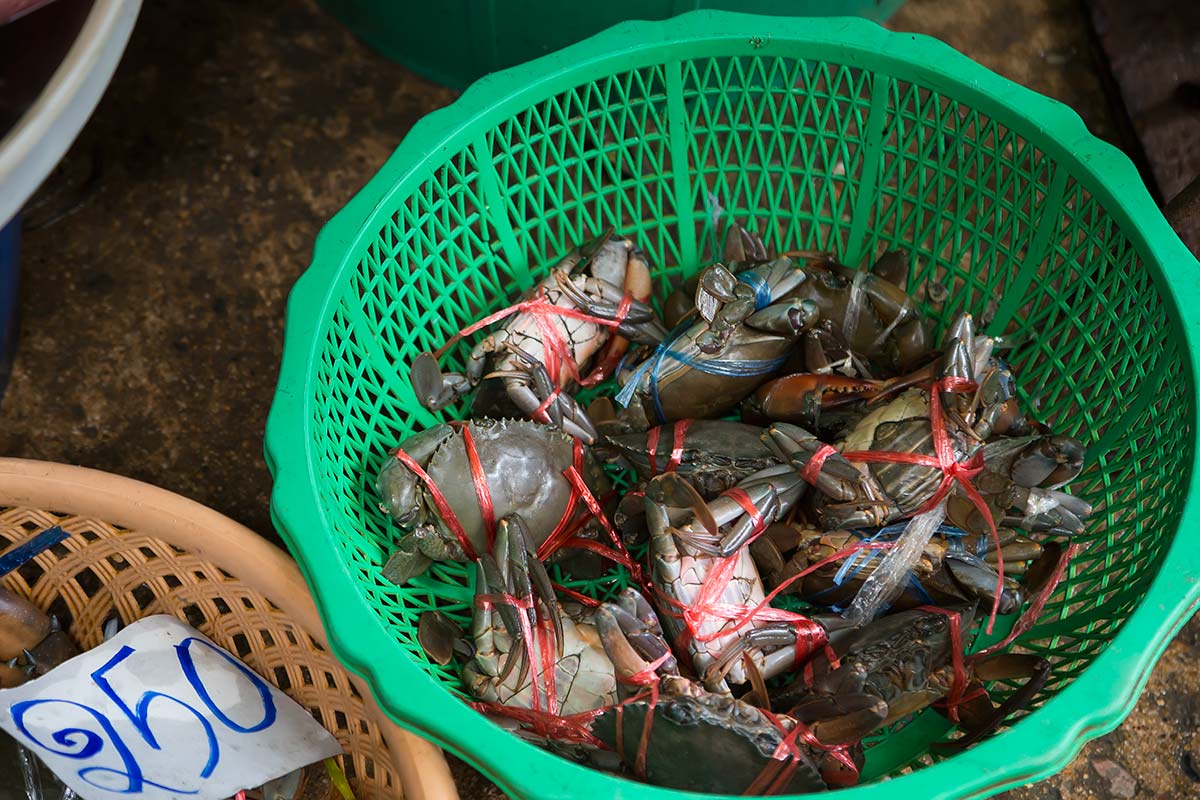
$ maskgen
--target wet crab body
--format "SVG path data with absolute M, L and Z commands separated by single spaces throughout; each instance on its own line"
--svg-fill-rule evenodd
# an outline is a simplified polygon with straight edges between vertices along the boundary
M 538 537 L 533 544 L 538 547 L 560 523 L 577 491 L 564 473 L 576 463 L 577 440 L 559 430 L 525 420 L 474 419 L 464 425 L 439 424 L 403 441 L 398 450 L 422 467 L 447 503 L 475 554 L 488 552 L 487 529 L 475 483 L 464 428 L 469 432 L 491 502 L 494 520 L 511 513 L 521 513 Z M 398 548 L 386 565 L 383 574 L 400 584 L 425 571 L 432 561 L 464 561 L 468 559 L 450 523 L 443 515 L 428 485 L 399 456 L 389 457 L 375 483 L 382 507 L 404 531 Z M 581 475 L 595 496 L 603 496 L 609 484 L 601 468 L 583 447 Z
M 857 739 L 944 699 L 953 699 L 958 720 L 968 735 L 942 749 L 962 749 L 999 727 L 1009 715 L 1029 701 L 1043 687 L 1051 665 L 1039 656 L 1019 654 L 997 654 L 981 660 L 964 660 L 960 674 L 955 667 L 953 626 L 957 626 L 962 642 L 967 642 L 976 611 L 974 603 L 936 611 L 923 608 L 895 613 L 833 638 L 833 656 L 822 650 L 807 663 L 804 673 L 770 694 L 772 706 L 812 724 L 814 734 L 822 741 L 852 733 Z M 998 707 L 982 691 L 982 680 L 1021 678 L 1030 679 Z M 825 727 L 837 724 L 836 735 Z
M 617 401 L 624 406 L 618 413 L 618 420 L 626 430 L 643 431 L 655 425 L 680 420 L 718 417 L 732 408 L 782 366 L 795 339 L 812 323 L 813 306 L 802 301 L 787 299 L 787 295 L 804 280 L 804 272 L 788 259 L 779 259 L 732 274 L 718 264 L 709 271 L 727 276 L 724 281 L 754 287 L 753 304 L 747 308 L 735 301 L 745 316 L 721 317 L 726 308 L 719 306 L 706 312 L 711 319 L 700 316 L 683 321 L 666 340 L 617 374 L 622 388 Z
M 648 480 L 670 468 L 693 484 L 705 499 L 711 499 L 735 485 L 752 473 L 781 463 L 776 454 L 762 442 L 763 429 L 755 426 L 726 420 L 684 420 L 673 424 L 661 426 L 644 433 L 620 434 L 604 437 L 599 453 L 608 460 L 634 469 L 641 480 Z
M 768 589 L 772 589 L 806 569 L 813 568 L 803 579 L 789 583 L 783 591 L 824 606 L 839 606 L 850 602 L 881 561 L 886 551 L 863 545 L 893 543 L 903 528 L 903 522 L 874 532 L 837 530 L 823 531 L 800 525 L 779 523 L 770 527 L 750 548 Z M 927 544 L 912 572 L 906 588 L 891 605 L 892 610 L 902 610 L 932 603 L 946 605 L 981 599 L 991 608 L 998 580 L 991 537 L 968 534 L 950 526 L 942 526 Z M 1006 579 L 997 613 L 1006 614 L 1019 610 L 1024 594 L 1013 576 L 1026 571 L 1026 564 L 1042 555 L 1043 546 L 1007 528 L 1000 531 Z M 843 557 L 830 561 L 841 552 Z
M 647 485 L 644 501 L 654 582 L 665 602 L 663 624 L 680 648 L 685 645 L 707 689 L 724 693 L 728 684 L 742 684 L 751 679 L 742 657 L 749 658 L 755 671 L 768 678 L 793 668 L 799 655 L 794 631 L 760 618 L 740 619 L 765 602 L 764 586 L 747 544 L 762 528 L 789 511 L 804 489 L 789 466 L 776 466 L 751 475 L 733 489 L 706 503 L 687 482 L 672 473 L 659 476 Z M 813 631 L 814 639 L 823 639 L 824 631 Z M 734 492 L 741 493 L 741 502 L 735 499 Z
M 679 676 L 666 676 L 660 681 L 657 701 L 652 705 L 647 699 L 625 705 L 619 714 L 613 709 L 596 718 L 592 728 L 597 737 L 620 755 L 626 764 L 633 765 L 641 754 L 645 762 L 645 780 L 652 784 L 678 790 L 739 795 L 753 788 L 757 794 L 769 785 L 773 793 L 799 794 L 853 784 L 863 763 L 861 747 L 856 745 L 846 748 L 856 770 L 851 770 L 820 749 L 798 741 L 788 749 L 788 764 L 774 756 L 797 722 L 786 714 L 769 717 L 763 710 L 726 695 L 713 694 L 694 682 Z M 638 753 L 644 731 L 648 731 L 644 753 Z
M 525 415 L 553 421 L 568 432 L 591 444 L 597 432 L 570 396 L 559 392 L 584 375 L 597 356 L 617 359 L 628 345 L 627 337 L 652 344 L 661 341 L 666 332 L 647 303 L 651 293 L 650 271 L 644 254 L 628 240 L 612 240 L 610 231 L 594 241 L 578 247 L 551 270 L 548 276 L 527 293 L 523 300 L 541 299 L 541 309 L 521 311 L 505 318 L 469 352 L 465 374 L 443 373 L 434 354 L 422 353 L 414 362 L 412 370 L 413 389 L 422 405 L 434 411 L 450 405 L 486 377 L 502 378 L 509 398 Z M 597 320 L 612 320 L 619 323 L 609 327 Z M 556 313 L 548 307 L 562 308 L 571 314 Z M 490 361 L 493 371 L 485 375 L 485 367 Z
M 886 253 L 868 270 L 860 270 L 838 263 L 828 256 L 810 259 L 805 268 L 809 279 L 794 291 L 795 296 L 811 301 L 819 308 L 820 321 L 805 338 L 806 367 L 813 372 L 840 371 L 849 376 L 868 378 L 902 374 L 911 370 L 930 357 L 931 337 L 929 323 L 906 291 L 908 276 L 908 257 L 900 251 Z

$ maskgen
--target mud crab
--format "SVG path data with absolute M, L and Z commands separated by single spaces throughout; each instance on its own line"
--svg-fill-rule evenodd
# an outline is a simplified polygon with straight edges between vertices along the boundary
M 594 451 L 607 461 L 635 470 L 643 482 L 662 472 L 673 471 L 690 481 L 705 499 L 712 499 L 755 472 L 781 463 L 777 455 L 762 440 L 763 428 L 732 421 L 720 420 L 683 420 L 639 433 L 618 434 L 604 437 Z
M 782 366 L 793 343 L 816 319 L 815 304 L 790 297 L 790 293 L 805 280 L 805 271 L 786 258 L 750 266 L 735 275 L 719 263 L 702 272 L 696 300 L 697 315 L 680 323 L 664 341 L 616 374 L 622 389 L 616 398 L 621 410 L 612 410 L 606 402 L 596 404 L 604 413 L 592 413 L 599 423 L 602 418 L 611 430 L 644 431 L 654 425 L 684 419 L 696 419 L 721 416 Z M 753 301 L 747 304 L 746 292 Z
M 815 648 L 824 640 L 825 632 L 818 624 L 805 618 L 793 619 L 794 625 L 778 625 L 750 615 L 766 600 L 762 581 L 746 544 L 793 505 L 804 487 L 785 466 L 766 469 L 750 476 L 733 489 L 706 503 L 685 479 L 667 472 L 647 484 L 644 501 L 653 576 L 665 604 L 663 623 L 674 641 L 685 643 L 703 683 L 710 691 L 727 692 L 727 683 L 743 684 L 752 678 L 742 660 L 743 654 L 752 662 L 752 670 L 767 679 L 794 668 L 804 649 L 796 647 L 797 637 L 808 637 Z
M 405 440 L 385 463 L 375 482 L 382 509 L 392 516 L 403 532 L 398 546 L 383 568 L 384 577 L 401 584 L 426 571 L 433 561 L 467 561 L 489 549 L 489 522 L 510 513 L 521 513 L 537 536 L 534 545 L 539 547 L 575 506 L 578 487 L 566 476 L 573 468 L 595 497 L 602 497 L 610 485 L 600 466 L 580 442 L 557 429 L 525 420 L 495 420 L 482 418 L 463 423 L 438 424 Z M 485 489 L 491 513 L 486 512 L 474 475 L 477 469 Z
M 963 315 L 951 327 L 940 370 L 943 380 L 958 381 L 956 390 L 938 389 L 943 415 L 940 420 L 955 461 L 962 463 L 972 459 L 983 465 L 988 476 L 977 476 L 985 497 L 998 508 L 997 522 L 1029 530 L 1079 531 L 1091 507 L 1052 488 L 1074 478 L 1082 468 L 1084 447 L 1070 437 L 1048 434 L 1001 438 L 985 443 L 979 432 L 994 434 L 1010 398 L 1002 393 L 982 393 L 978 388 L 987 384 L 993 340 L 975 335 L 971 315 Z M 882 526 L 923 506 L 941 486 L 944 473 L 936 466 L 879 460 L 868 451 L 933 456 L 934 448 L 931 389 L 910 388 L 863 416 L 835 447 L 843 455 L 829 457 L 817 471 L 820 476 L 829 466 L 844 479 L 833 495 L 820 485 L 816 487 L 830 498 L 816 505 L 821 524 L 826 529 Z M 780 422 L 772 427 L 808 444 L 795 450 L 790 457 L 793 466 L 813 477 L 809 464 L 819 451 L 810 446 L 816 437 L 797 427 Z M 958 510 L 956 524 L 979 533 L 977 521 L 952 494 L 951 502 Z M 843 464 L 845 455 L 862 459 L 856 481 Z
M 648 304 L 651 292 L 650 272 L 645 255 L 628 240 L 613 240 L 611 229 L 597 239 L 580 246 L 559 262 L 500 325 L 475 345 L 467 360 L 465 374 L 443 372 L 434 353 L 424 352 L 412 364 L 411 377 L 416 398 L 429 410 L 439 410 L 453 403 L 487 377 L 503 378 L 509 399 L 526 415 L 552 423 L 591 444 L 597 432 L 570 395 L 560 390 L 582 379 L 583 374 L 596 356 L 620 356 L 629 340 L 647 344 L 659 344 L 667 333 Z M 489 356 L 494 370 L 484 375 Z
M 885 616 L 864 627 L 833 637 L 832 650 L 817 653 L 803 672 L 787 685 L 770 693 L 770 705 L 812 725 L 813 734 L 823 741 L 829 737 L 826 725 L 837 723 L 836 736 L 862 737 L 877 728 L 924 709 L 941 700 L 947 700 L 946 713 L 966 730 L 966 735 L 950 743 L 934 746 L 948 752 L 965 748 L 997 729 L 1013 712 L 1027 704 L 1043 686 L 1050 673 L 1050 663 L 1036 655 L 1001 653 L 982 659 L 963 659 L 960 648 L 975 619 L 976 605 L 964 604 L 941 609 L 918 608 Z M 1023 678 L 1029 679 L 999 706 L 993 704 L 983 689 L 982 681 Z
M 823 531 L 800 524 L 775 523 L 750 548 L 768 589 L 772 589 L 812 566 L 816 568 L 799 581 L 788 584 L 784 590 L 825 606 L 838 606 L 850 601 L 881 560 L 883 550 L 860 547 L 865 544 L 893 542 L 905 526 L 901 523 L 873 531 Z M 897 611 L 932 603 L 943 604 L 979 600 L 991 607 L 999 578 L 994 566 L 998 560 L 990 536 L 970 534 L 944 524 L 926 546 L 904 591 L 890 606 Z M 1019 609 L 1025 596 L 1014 576 L 1025 572 L 1027 563 L 1039 558 L 1057 559 L 1060 549 L 1054 542 L 1043 545 L 1004 527 L 999 533 L 1006 577 L 998 613 L 1007 615 Z M 831 561 L 841 553 L 848 554 Z
M 0 586 L 0 688 L 10 688 L 42 675 L 80 652 L 77 646 L 67 633 L 61 629 L 58 618 L 41 611 L 29 601 Z

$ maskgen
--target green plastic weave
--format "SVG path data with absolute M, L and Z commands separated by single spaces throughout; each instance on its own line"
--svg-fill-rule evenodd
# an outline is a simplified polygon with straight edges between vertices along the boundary
M 389 447 L 440 418 L 418 406 L 405 375 L 412 358 L 532 285 L 558 256 L 611 223 L 652 255 L 662 285 L 712 259 L 714 209 L 759 231 L 776 249 L 831 249 L 849 264 L 863 264 L 887 247 L 913 249 L 917 284 L 934 279 L 950 288 L 947 304 L 930 309 L 941 325 L 967 308 L 1015 343 L 1014 367 L 1036 416 L 1088 444 L 1088 466 L 1072 489 L 1096 505 L 1085 549 L 1021 646 L 1053 660 L 1053 677 L 1016 724 L 963 754 L 933 764 L 927 744 L 951 733 L 943 718 L 928 711 L 869 750 L 864 784 L 844 797 L 979 798 L 1061 769 L 1087 740 L 1115 727 L 1131 708 L 1155 661 L 1200 595 L 1195 492 L 1196 349 L 1190 344 L 1200 318 L 1199 266 L 1166 225 L 1126 157 L 1094 138 L 1068 108 L 1005 81 L 936 41 L 845 18 L 800 20 L 699 12 L 664 23 L 627 23 L 555 55 L 481 80 L 454 105 L 421 121 L 378 174 L 320 233 L 312 266 L 296 284 L 289 303 L 283 367 L 267 430 L 267 456 L 276 479 L 272 515 L 307 575 L 339 658 L 370 681 L 382 706 L 402 724 L 458 752 L 515 796 L 680 796 L 579 767 L 501 731 L 461 703 L 457 673 L 428 663 L 415 639 L 417 617 L 434 607 L 466 620 L 471 610 L 472 582 L 461 565 L 444 565 L 402 590 L 379 577 L 396 532 L 378 506 L 370 483 Z M 601 582 L 582 588 L 601 594 L 614 584 Z

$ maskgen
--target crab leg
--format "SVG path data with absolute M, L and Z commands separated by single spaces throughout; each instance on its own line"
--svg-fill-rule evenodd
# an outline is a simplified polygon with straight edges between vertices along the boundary
M 976 663 L 974 671 L 978 681 L 1005 680 L 1022 677 L 1029 678 L 1023 685 L 998 706 L 993 707 L 989 701 L 973 704 L 963 704 L 959 710 L 960 721 L 966 732 L 964 736 L 952 741 L 933 745 L 933 749 L 946 754 L 958 752 L 979 741 L 997 729 L 1014 713 L 1028 704 L 1046 683 L 1051 671 L 1051 665 L 1045 658 L 1031 654 L 1004 653 L 991 656 Z
M 573 303 L 588 314 L 602 319 L 615 320 L 624 297 L 623 291 L 605 281 L 591 277 L 584 279 L 582 289 L 574 280 L 556 272 L 555 277 L 558 286 Z M 668 333 L 659 320 L 653 308 L 645 303 L 631 298 L 624 318 L 615 330 L 621 336 L 642 344 L 657 344 L 665 339 Z M 592 299 L 599 296 L 600 300 Z

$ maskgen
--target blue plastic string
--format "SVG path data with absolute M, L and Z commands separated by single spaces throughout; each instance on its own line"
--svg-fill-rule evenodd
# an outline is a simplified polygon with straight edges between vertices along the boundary
M 771 359 L 743 360 L 702 359 L 671 349 L 691 327 L 692 323 L 688 321 L 680 324 L 663 343 L 659 344 L 654 351 L 635 371 L 615 398 L 624 408 L 629 406 L 643 380 L 649 371 L 649 389 L 658 425 L 667 421 L 658 390 L 658 380 L 663 362 L 668 358 L 706 374 L 728 377 L 751 377 L 771 373 L 781 368 L 787 359 L 786 355 Z
M 909 581 L 910 585 L 917 593 L 923 605 L 936 605 L 935 601 L 916 577 L 910 572 Z
M 772 303 L 772 296 L 771 287 L 764 278 L 757 273 L 752 271 L 744 271 L 736 275 L 737 280 L 750 286 L 755 292 L 755 310 L 760 311 Z

